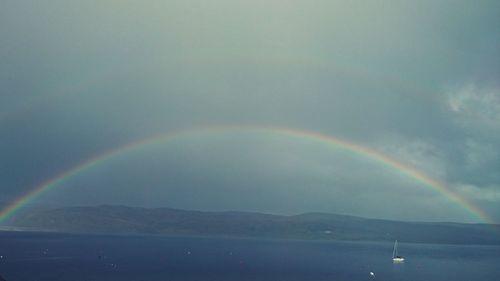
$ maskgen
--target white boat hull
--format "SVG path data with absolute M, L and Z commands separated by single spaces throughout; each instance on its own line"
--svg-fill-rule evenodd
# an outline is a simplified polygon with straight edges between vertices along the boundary
M 396 263 L 403 263 L 405 259 L 401 257 L 395 257 L 394 259 L 393 257 L 393 262 Z

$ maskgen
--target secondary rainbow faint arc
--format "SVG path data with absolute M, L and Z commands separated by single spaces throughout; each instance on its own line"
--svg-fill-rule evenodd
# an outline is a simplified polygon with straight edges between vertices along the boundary
M 113 149 L 104 152 L 86 160 L 70 168 L 38 185 L 30 191 L 12 202 L 0 211 L 0 223 L 4 221 L 16 212 L 45 192 L 48 191 L 82 172 L 97 166 L 122 154 L 150 145 L 167 142 L 180 138 L 188 138 L 189 136 L 207 133 L 237 132 L 266 133 L 282 135 L 289 137 L 304 139 L 309 141 L 331 145 L 351 152 L 363 157 L 368 158 L 395 170 L 441 193 L 451 201 L 457 203 L 475 217 L 481 221 L 494 224 L 494 220 L 488 216 L 485 212 L 473 205 L 464 198 L 448 189 L 446 185 L 426 175 L 422 172 L 391 157 L 383 154 L 373 149 L 342 139 L 334 137 L 317 132 L 299 129 L 278 127 L 254 126 L 238 126 L 228 125 L 226 126 L 216 126 L 186 129 L 155 135 L 129 143 Z

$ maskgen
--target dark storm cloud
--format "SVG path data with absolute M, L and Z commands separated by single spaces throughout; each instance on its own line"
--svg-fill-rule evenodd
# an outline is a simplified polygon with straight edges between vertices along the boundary
M 475 203 L 483 205 L 492 216 L 499 217 L 500 170 L 499 99 L 500 46 L 497 2 L 443 1 L 357 3 L 336 1 L 291 2 L 275 1 L 220 1 L 216 4 L 202 1 L 90 1 L 75 3 L 64 1 L 4 1 L 0 10 L 0 81 L 3 89 L 0 98 L 1 200 L 8 201 L 40 182 L 102 151 L 161 132 L 213 124 L 258 124 L 309 129 L 344 138 L 380 150 L 433 176 Z M 106 166 L 109 173 L 91 178 L 79 177 L 67 184 L 83 187 L 70 192 L 55 192 L 44 200 L 56 203 L 81 194 L 72 204 L 112 203 L 120 189 L 119 203 L 152 206 L 164 205 L 203 209 L 242 209 L 278 212 L 326 211 L 390 217 L 390 211 L 382 207 L 391 200 L 400 202 L 419 185 L 371 166 L 366 170 L 355 169 L 362 160 L 349 157 L 340 162 L 323 161 L 320 153 L 309 152 L 310 144 L 294 145 L 288 153 L 271 150 L 261 139 L 257 144 L 240 140 L 242 146 L 222 146 L 207 161 L 200 159 L 183 162 L 178 157 L 164 156 L 152 162 L 151 156 L 143 161 L 150 164 L 144 173 L 137 166 Z M 412 195 L 413 210 L 400 218 L 466 220 L 462 211 L 434 193 L 420 190 Z M 303 163 L 294 168 L 279 169 L 283 161 Z M 173 155 L 193 150 L 189 146 L 167 151 Z M 141 192 L 140 186 L 156 186 L 149 194 Z M 176 172 L 167 177 L 158 166 Z M 220 172 L 238 166 L 228 177 Z M 435 218 L 426 209 L 442 214 Z M 134 170 L 138 177 L 126 180 Z M 87 182 L 92 186 L 88 192 L 83 188 Z M 206 152 L 198 151 L 199 157 L 207 156 Z

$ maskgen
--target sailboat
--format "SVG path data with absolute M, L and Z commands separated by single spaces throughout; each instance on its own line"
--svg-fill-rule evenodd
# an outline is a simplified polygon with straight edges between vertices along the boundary
M 394 245 L 393 252 L 393 256 L 392 258 L 394 263 L 400 263 L 404 262 L 405 258 L 402 256 L 398 255 L 398 251 L 397 247 L 398 245 L 398 241 L 396 240 Z

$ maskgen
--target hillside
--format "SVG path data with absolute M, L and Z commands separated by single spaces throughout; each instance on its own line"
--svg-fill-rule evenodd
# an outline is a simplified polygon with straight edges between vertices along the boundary
M 36 230 L 66 232 L 90 233 L 137 234 L 166 235 L 189 235 L 212 236 L 249 237 L 291 239 L 386 240 L 399 240 L 405 242 L 439 243 L 458 244 L 500 244 L 500 237 L 498 228 L 491 225 L 480 224 L 407 222 L 371 219 L 349 216 L 321 213 L 309 213 L 292 216 L 284 216 L 244 212 L 210 212 L 192 211 L 164 208 L 142 208 L 119 206 L 99 206 L 95 207 L 75 207 L 34 210 L 14 217 L 11 223 L 11 227 Z

